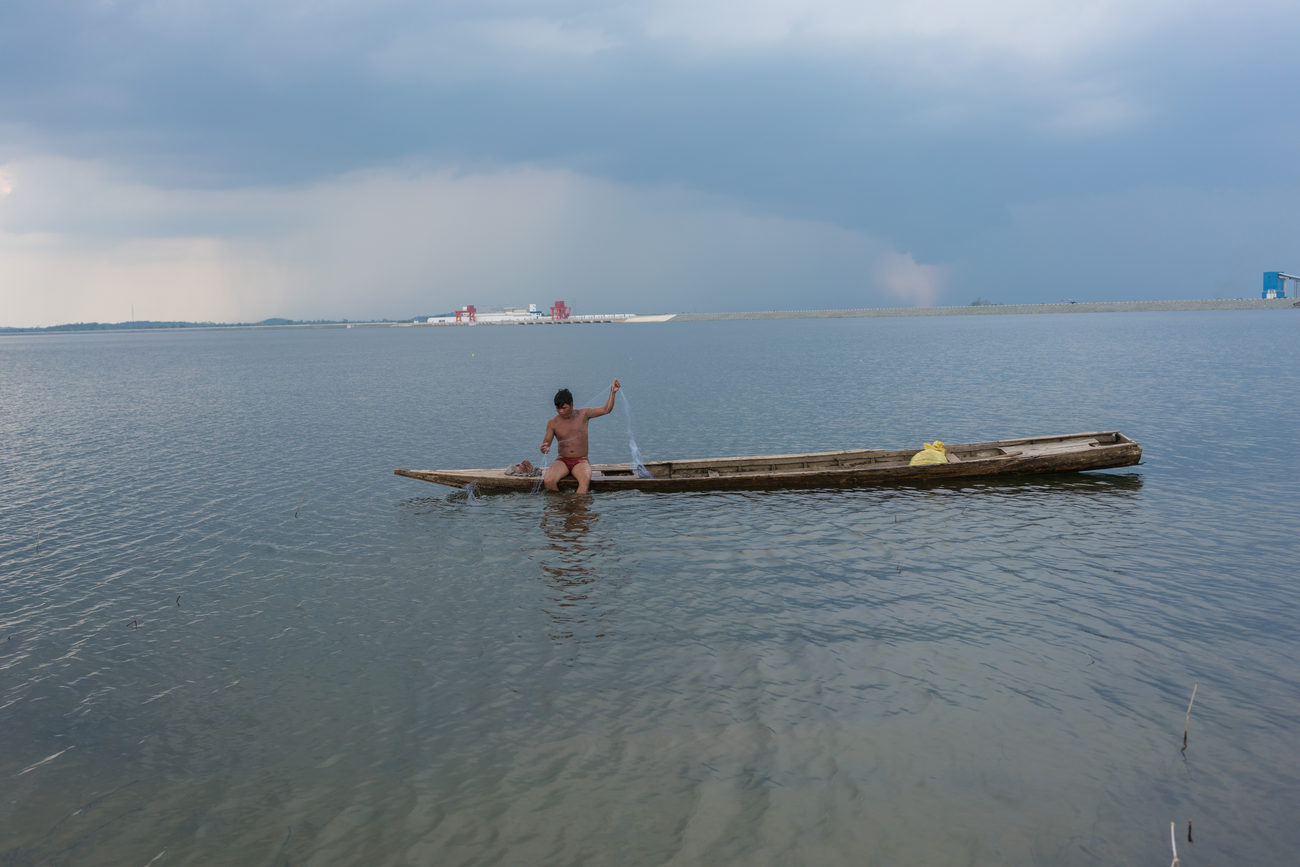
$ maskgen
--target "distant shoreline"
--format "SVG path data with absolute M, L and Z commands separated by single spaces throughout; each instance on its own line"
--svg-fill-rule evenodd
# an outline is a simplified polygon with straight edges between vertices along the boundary
M 1071 302 L 1037 304 L 997 304 L 939 307 L 875 308 L 824 310 L 759 311 L 728 313 L 686 313 L 673 316 L 671 322 L 741 320 L 888 317 L 911 316 L 995 315 L 1128 312 L 1191 311 L 1274 309 L 1292 308 L 1295 299 L 1243 299 L 1211 299 L 1156 301 Z
M 139 322 L 68 324 L 54 326 L 22 327 L 0 327 L 0 337 L 11 335 L 124 332 L 174 331 L 178 330 L 195 331 L 227 329 L 269 330 L 280 329 L 308 329 L 400 326 L 413 324 L 408 321 L 377 320 L 366 322 L 352 321 L 228 323 L 198 322 Z
M 1235 299 L 1208 299 L 1017 304 L 991 304 L 937 307 L 855 308 L 632 315 L 618 320 L 604 320 L 604 324 L 766 320 L 981 315 L 1058 314 L 1128 312 L 1206 311 L 1300 308 L 1300 302 L 1292 298 L 1267 299 L 1239 298 Z M 69 324 L 55 326 L 24 328 L 0 327 L 0 335 L 44 334 L 241 328 L 248 329 L 276 329 L 428 326 L 423 322 L 409 320 L 337 321 L 273 321 L 254 323 L 200 323 L 178 322 L 159 323 L 141 322 Z M 603 324 L 598 322 L 569 322 L 555 323 L 545 320 L 534 324 Z M 471 326 L 524 324 L 512 322 L 495 323 L 483 322 Z M 460 325 L 436 327 L 470 327 Z

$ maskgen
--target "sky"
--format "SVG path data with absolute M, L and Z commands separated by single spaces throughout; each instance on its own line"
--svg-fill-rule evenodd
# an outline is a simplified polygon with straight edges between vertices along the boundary
M 1264 270 L 1300 271 L 1300 5 L 1291 0 L 984 0 L 629 0 L 0 0 L 0 327 L 139 320 L 389 319 L 564 300 L 578 313 L 654 313 L 1161 299 L 1258 297 Z

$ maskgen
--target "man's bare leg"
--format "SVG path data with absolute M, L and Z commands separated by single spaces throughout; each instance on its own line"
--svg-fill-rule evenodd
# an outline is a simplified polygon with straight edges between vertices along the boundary
M 592 473 L 589 462 L 582 461 L 574 465 L 571 471 L 578 483 L 577 494 L 587 494 Z
M 569 469 L 563 461 L 556 459 L 548 468 L 543 479 L 543 486 L 548 490 L 554 492 L 558 492 L 558 482 L 570 473 Z

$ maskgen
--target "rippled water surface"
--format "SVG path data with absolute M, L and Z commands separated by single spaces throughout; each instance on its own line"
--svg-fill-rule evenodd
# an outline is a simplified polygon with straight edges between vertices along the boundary
M 3 337 L 0 354 L 0 864 L 1169 864 L 1171 821 L 1184 865 L 1288 863 L 1299 849 L 1300 766 L 1294 748 L 1300 700 L 1297 557 L 1300 312 L 1264 311 L 494 328 L 235 330 Z M 536 454 L 555 387 L 597 405 L 615 375 L 626 387 L 615 415 L 591 422 L 594 459 L 627 460 L 631 434 L 647 459 L 882 446 L 1119 428 L 1144 444 L 1145 464 L 1128 470 L 923 487 L 720 494 L 470 495 L 391 475 L 394 467 L 502 466 Z

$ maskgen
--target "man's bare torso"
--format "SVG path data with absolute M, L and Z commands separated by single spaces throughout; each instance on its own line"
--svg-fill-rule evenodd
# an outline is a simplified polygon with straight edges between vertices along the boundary
M 559 456 L 570 458 L 586 457 L 588 453 L 588 419 L 583 409 L 572 409 L 567 418 L 557 414 L 551 421 L 550 426 L 558 442 Z

